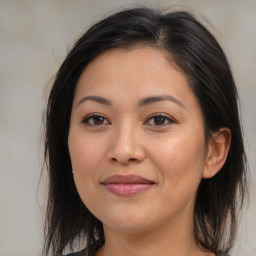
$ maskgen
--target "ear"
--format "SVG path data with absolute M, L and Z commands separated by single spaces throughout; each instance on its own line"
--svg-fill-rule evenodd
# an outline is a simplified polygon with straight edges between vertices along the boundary
M 230 146 L 231 138 L 231 132 L 229 128 L 224 127 L 213 133 L 210 139 L 208 146 L 208 150 L 205 161 L 205 165 L 202 174 L 202 178 L 211 178 L 217 174 L 223 166 L 226 160 Z

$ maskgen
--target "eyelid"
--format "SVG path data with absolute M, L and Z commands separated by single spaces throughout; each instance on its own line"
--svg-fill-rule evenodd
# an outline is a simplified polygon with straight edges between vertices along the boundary
M 177 123 L 177 121 L 169 115 L 162 113 L 155 113 L 153 114 L 148 117 L 146 123 L 145 121 L 146 125 L 150 119 L 157 117 L 162 117 L 166 118 L 169 122 L 168 124 L 158 125 L 154 125 L 157 126 L 161 127 L 175 123 Z
M 89 114 L 82 118 L 81 123 L 82 123 L 88 126 L 98 126 L 107 125 L 105 124 L 95 125 L 91 125 L 86 122 L 90 119 L 90 118 L 95 117 L 95 116 L 105 118 L 103 119 L 107 120 L 108 124 L 110 124 L 109 120 L 102 114 L 98 113 L 93 113 Z
M 175 123 L 177 123 L 177 119 L 176 121 L 174 118 L 167 114 L 163 113 L 159 112 L 161 113 L 156 113 L 152 114 L 147 118 L 146 122 L 143 123 L 146 124 L 153 126 L 157 126 L 161 127 L 169 125 Z M 97 117 L 101 117 L 107 121 L 109 125 L 110 124 L 112 124 L 109 121 L 103 114 L 99 113 L 92 113 L 90 114 L 89 114 L 83 118 L 82 117 L 81 123 L 82 123 L 88 126 L 97 126 L 108 125 L 106 124 L 102 124 L 96 125 L 88 124 L 88 120 L 90 120 L 90 118 Z M 169 121 L 169 123 L 168 124 L 156 125 L 148 124 L 149 120 L 157 117 L 162 117 Z

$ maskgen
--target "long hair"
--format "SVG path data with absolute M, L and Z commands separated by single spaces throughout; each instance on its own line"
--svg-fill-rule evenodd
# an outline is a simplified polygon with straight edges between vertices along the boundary
M 82 35 L 68 54 L 57 73 L 49 98 L 46 113 L 45 157 L 49 178 L 48 202 L 45 223 L 45 235 L 44 254 L 58 256 L 62 255 L 65 248 L 71 248 L 82 240 L 88 247 L 88 255 L 93 255 L 104 242 L 104 234 L 102 224 L 85 206 L 79 196 L 74 183 L 67 141 L 69 130 L 71 110 L 74 93 L 78 79 L 85 68 L 95 57 L 112 48 L 128 48 L 145 45 L 164 50 L 168 52 L 173 60 L 184 72 L 203 112 L 204 123 L 206 138 L 210 138 L 212 133 L 222 127 L 228 127 L 232 133 L 232 138 L 229 153 L 222 169 L 212 179 L 202 179 L 198 189 L 194 210 L 194 228 L 195 238 L 200 248 L 215 253 L 227 253 L 233 245 L 236 234 L 238 213 L 241 208 L 247 187 L 246 182 L 246 159 L 239 116 L 238 99 L 237 91 L 227 59 L 220 45 L 210 32 L 191 14 L 185 11 L 167 12 L 146 8 L 133 8 L 116 13 L 98 22 Z

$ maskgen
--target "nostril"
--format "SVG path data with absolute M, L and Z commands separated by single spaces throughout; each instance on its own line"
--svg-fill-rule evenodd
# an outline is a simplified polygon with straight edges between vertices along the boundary
M 113 162 L 125 162 L 126 163 L 139 161 L 135 158 L 131 158 L 127 160 L 123 160 L 123 161 L 120 159 L 119 161 L 118 159 L 113 157 L 112 159 L 111 157 L 111 161 Z
M 117 162 L 119 161 L 115 158 L 111 158 L 112 161 Z

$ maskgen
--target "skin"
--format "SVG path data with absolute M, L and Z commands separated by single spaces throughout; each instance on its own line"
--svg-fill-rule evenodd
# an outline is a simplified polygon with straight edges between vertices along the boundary
M 193 93 L 190 89 L 186 77 L 181 71 L 170 59 L 165 51 L 148 47 L 141 47 L 132 49 L 113 49 L 102 54 L 89 63 L 79 79 L 75 93 L 72 110 L 68 143 L 74 175 L 74 179 L 79 195 L 87 207 L 103 224 L 106 244 L 98 250 L 97 256 L 131 256 L 158 255 L 169 256 L 214 255 L 199 248 L 195 243 L 193 228 L 193 210 L 197 189 L 202 178 L 210 178 L 217 173 L 225 162 L 230 142 L 230 132 L 226 127 L 213 134 L 213 139 L 206 145 L 202 112 Z M 133 196 L 124 197 L 115 195 L 107 190 L 101 183 L 106 178 L 115 174 L 135 174 L 153 181 L 155 184 L 148 189 Z M 162 100 L 139 106 L 140 102 L 147 97 L 164 95 L 172 96 L 171 100 Z M 93 100 L 82 100 L 89 96 L 98 96 L 111 101 L 111 105 L 104 104 Z M 88 118 L 89 114 L 101 115 L 98 119 Z M 167 116 L 158 118 L 153 117 L 160 114 Z

